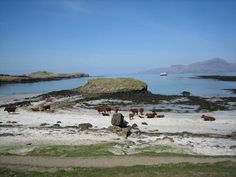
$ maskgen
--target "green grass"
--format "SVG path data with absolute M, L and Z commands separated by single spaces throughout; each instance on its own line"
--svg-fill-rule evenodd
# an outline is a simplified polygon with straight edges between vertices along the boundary
M 11 176 L 18 177 L 43 177 L 41 176 L 50 177 L 61 177 L 65 176 L 76 177 L 111 177 L 109 176 L 116 177 L 174 177 L 200 177 L 198 176 L 205 177 L 236 177 L 236 163 L 230 162 L 220 162 L 222 163 L 208 164 L 189 164 L 185 163 L 181 164 L 170 164 L 150 166 L 142 166 L 124 167 L 102 168 L 73 168 L 69 170 L 59 170 L 55 172 L 38 172 L 15 170 L 4 168 L 0 168 L 1 177 L 7 177 Z
M 171 157 L 226 157 L 233 157 L 231 156 L 208 156 L 195 154 L 185 149 L 179 149 L 174 147 L 168 146 L 160 145 L 141 147 L 137 147 L 133 148 L 128 146 L 125 144 L 120 144 L 114 142 L 110 143 L 106 143 L 98 144 L 73 146 L 67 145 L 60 145 L 30 146 L 8 147 L 9 148 L 0 149 L 0 155 L 20 155 L 43 156 L 52 156 L 75 157 L 94 157 L 123 155 L 138 156 L 148 156 Z
M 43 146 L 37 147 L 28 153 L 28 155 L 43 156 L 59 156 L 74 157 L 78 156 L 82 157 L 97 156 L 109 156 L 113 155 L 112 153 L 108 151 L 108 149 L 117 144 L 115 143 L 105 143 L 103 144 L 84 145 L 76 146 L 63 145 L 51 146 Z

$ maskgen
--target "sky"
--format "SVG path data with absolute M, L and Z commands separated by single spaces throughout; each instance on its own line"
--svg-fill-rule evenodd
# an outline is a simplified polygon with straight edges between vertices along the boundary
M 113 74 L 133 73 L 148 70 L 157 67 L 164 67 L 176 64 L 188 64 L 217 57 L 236 63 L 236 0 L 0 0 L 0 73 L 11 74 L 23 74 L 35 71 L 42 70 L 58 73 L 84 72 L 92 75 Z

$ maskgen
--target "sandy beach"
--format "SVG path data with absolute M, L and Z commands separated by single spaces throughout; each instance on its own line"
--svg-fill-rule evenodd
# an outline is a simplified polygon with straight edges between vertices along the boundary
M 9 150 L 9 154 L 25 155 L 37 146 L 46 145 L 77 145 L 103 143 L 111 142 L 124 143 L 128 143 L 130 148 L 122 149 L 115 146 L 112 152 L 119 155 L 126 154 L 133 154 L 137 153 L 136 148 L 141 147 L 160 145 L 165 145 L 173 147 L 169 152 L 203 155 L 236 155 L 236 144 L 235 137 L 230 137 L 235 130 L 236 124 L 236 111 L 217 111 L 206 114 L 216 117 L 216 121 L 210 122 L 203 121 L 201 118 L 202 113 L 184 113 L 162 112 L 159 114 L 164 114 L 165 118 L 155 118 L 151 119 L 145 118 L 140 118 L 136 115 L 132 121 L 128 117 L 129 111 L 121 111 L 129 125 L 137 124 L 139 131 L 131 130 L 132 134 L 127 138 L 119 136 L 111 132 L 107 129 L 111 124 L 111 119 L 112 113 L 108 116 L 103 116 L 93 109 L 84 109 L 76 105 L 72 108 L 64 109 L 58 109 L 52 112 L 33 112 L 26 108 L 17 108 L 17 112 L 8 114 L 2 107 L 0 110 L 0 140 L 0 151 L 10 147 L 15 147 Z M 78 125 L 84 123 L 88 123 L 92 124 L 92 128 L 83 131 L 78 129 Z

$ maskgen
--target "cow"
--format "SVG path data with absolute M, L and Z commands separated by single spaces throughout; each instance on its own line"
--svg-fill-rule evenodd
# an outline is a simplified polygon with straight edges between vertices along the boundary
M 39 112 L 40 110 L 40 108 L 39 107 L 35 107 L 30 109 L 34 112 Z
M 153 114 L 154 113 L 158 112 L 158 109 L 154 108 L 150 110 Z
M 110 114 L 112 109 L 110 107 L 106 106 L 99 106 L 97 109 L 98 113 L 100 114 L 101 113 L 105 113 L 110 112 Z
M 111 113 L 112 109 L 113 108 L 107 107 L 106 106 L 106 111 L 110 113 Z
M 102 111 L 102 115 L 105 116 L 109 116 L 109 114 L 107 113 L 103 113 Z
M 157 118 L 164 118 L 166 116 L 164 115 L 156 115 Z
M 134 115 L 136 114 L 133 113 L 129 113 L 129 118 L 130 120 L 134 119 Z
M 139 108 L 139 112 L 142 116 L 143 115 L 144 109 L 143 108 Z
M 210 116 L 203 115 L 200 117 L 204 119 L 204 121 L 215 121 L 216 119 L 215 118 Z
M 99 114 L 102 113 L 106 113 L 107 111 L 106 112 L 106 107 L 102 106 L 101 106 L 97 108 L 97 110 Z
M 50 105 L 44 105 L 42 106 L 43 110 L 50 110 L 51 106 L 50 108 Z
M 157 114 L 155 113 L 147 113 L 146 116 L 148 118 L 155 118 Z
M 140 109 L 134 108 L 132 109 L 130 109 L 128 110 L 134 114 L 138 114 L 139 110 Z
M 5 107 L 4 111 L 7 111 L 8 113 L 12 112 L 11 113 L 15 112 L 16 108 L 16 106 L 14 105 L 9 105 Z

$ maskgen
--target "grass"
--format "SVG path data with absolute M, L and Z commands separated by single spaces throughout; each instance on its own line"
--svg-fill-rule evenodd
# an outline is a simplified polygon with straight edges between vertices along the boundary
M 47 146 L 43 146 L 37 147 L 28 153 L 28 155 L 43 156 L 59 156 L 74 157 L 79 156 L 83 157 L 96 156 L 109 156 L 113 155 L 112 153 L 108 151 L 108 149 L 117 144 L 115 143 L 106 143 L 102 144 L 95 144 L 89 145 L 71 146 L 67 145 Z
M 44 176 L 51 177 L 61 177 L 65 176 L 76 177 L 111 177 L 109 176 L 116 177 L 164 177 L 200 177 L 198 176 L 205 177 L 236 177 L 236 163 L 230 162 L 220 162 L 222 163 L 208 164 L 190 164 L 186 163 L 176 164 L 171 164 L 148 166 L 142 166 L 124 167 L 102 168 L 74 168 L 65 170 L 61 169 L 55 172 L 34 172 L 30 171 L 14 170 L 6 168 L 0 168 L 1 177 L 7 177 L 11 176 L 18 177 L 40 177 Z
M 0 149 L 0 155 L 19 155 L 42 156 L 52 156 L 75 157 L 98 157 L 107 156 L 109 157 L 118 155 L 143 156 L 147 156 L 170 157 L 225 157 L 233 157 L 231 156 L 208 156 L 195 154 L 187 150 L 183 149 L 179 149 L 174 147 L 168 146 L 160 145 L 141 147 L 130 147 L 125 144 L 120 144 L 113 142 L 111 143 L 107 143 L 87 145 L 72 146 L 68 145 L 63 145 L 31 146 L 27 146 L 11 147 Z

